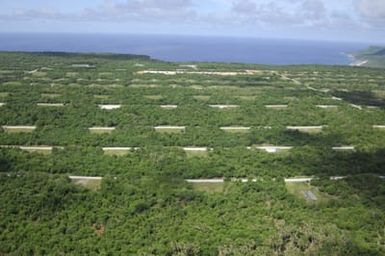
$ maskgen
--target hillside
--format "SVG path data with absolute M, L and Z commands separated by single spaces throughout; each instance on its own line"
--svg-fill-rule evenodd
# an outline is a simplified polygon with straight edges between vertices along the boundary
M 157 61 L 145 56 L 130 56 L 1 52 L 0 60 L 0 255 L 385 255 L 385 232 L 385 74 L 383 69 L 335 66 L 272 66 L 212 63 L 176 63 Z
M 374 46 L 369 47 L 369 48 L 359 52 L 353 53 L 352 55 L 356 61 L 352 64 L 354 65 L 370 67 L 384 68 L 385 66 L 385 47 L 375 46 Z

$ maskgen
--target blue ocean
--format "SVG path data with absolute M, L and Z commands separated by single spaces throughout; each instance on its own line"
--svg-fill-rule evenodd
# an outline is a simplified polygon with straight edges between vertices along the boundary
M 143 54 L 159 60 L 185 62 L 190 61 L 265 64 L 277 65 L 296 64 L 313 64 L 346 65 L 352 62 L 347 53 L 363 49 L 369 46 L 368 44 L 360 43 L 306 41 L 277 39 L 240 38 L 222 37 L 178 36 L 154 35 L 142 35 L 62 34 L 4 34 L 0 35 L 0 51 L 48 51 L 122 53 Z

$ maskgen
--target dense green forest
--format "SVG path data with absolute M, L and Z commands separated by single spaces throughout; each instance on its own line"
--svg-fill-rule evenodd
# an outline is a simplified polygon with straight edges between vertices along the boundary
M 385 255 L 385 80 L 385 69 L 359 67 L 325 66 L 271 66 L 213 63 L 173 63 L 157 61 L 145 56 L 104 54 L 24 53 L 2 52 L 0 59 L 0 255 Z M 68 177 L 78 175 L 104 177 L 99 181 L 75 180 Z M 224 183 L 197 182 L 189 183 L 187 179 L 210 179 L 224 178 Z M 291 149 L 279 151 L 261 150 L 267 146 L 285 146 Z M 132 148 L 120 154 L 109 153 L 106 148 Z M 312 182 L 290 182 L 288 178 L 312 177 Z M 185 150 L 196 147 L 205 147 L 204 153 Z M 227 131 L 222 127 L 242 127 L 248 129 Z M 233 178 L 251 179 L 248 182 L 234 181 Z M 154 127 L 172 126 L 159 130 Z M 173 126 L 185 127 L 174 131 Z

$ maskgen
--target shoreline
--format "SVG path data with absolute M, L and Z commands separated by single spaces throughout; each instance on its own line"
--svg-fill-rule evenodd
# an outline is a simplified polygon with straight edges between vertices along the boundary
M 355 62 L 350 64 L 350 66 L 357 66 L 358 67 L 363 66 L 369 62 L 369 60 L 363 60 L 361 61 L 359 60 Z
M 358 59 L 355 55 L 350 53 L 346 53 L 346 55 L 350 60 L 351 58 L 351 63 L 348 65 L 354 67 L 359 67 L 364 66 L 369 63 L 369 60 L 365 59 Z

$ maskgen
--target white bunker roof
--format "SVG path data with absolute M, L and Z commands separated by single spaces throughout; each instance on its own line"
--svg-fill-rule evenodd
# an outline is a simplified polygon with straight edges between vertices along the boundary
M 156 126 L 153 128 L 158 129 L 184 129 L 187 127 L 185 126 L 170 126 L 167 125 L 163 126 Z
M 185 181 L 189 183 L 224 183 L 225 181 L 225 179 L 221 178 L 215 178 L 211 179 L 186 179 Z M 239 178 L 231 178 L 230 181 L 235 182 L 240 182 L 245 183 L 250 181 L 253 182 L 257 182 L 258 180 L 254 178 L 255 179 Z
M 332 149 L 337 151 L 342 150 L 340 151 L 347 150 L 354 150 L 355 148 L 355 146 L 335 146 L 337 147 L 332 147 Z
M 265 105 L 266 108 L 286 108 L 289 106 L 286 104 L 282 104 L 278 105 Z
M 37 103 L 37 106 L 44 106 L 51 107 L 49 106 L 56 107 L 61 107 L 66 105 L 63 103 Z
M 0 107 L 5 105 L 7 103 L 1 103 L 0 101 Z
M 114 130 L 117 128 L 115 127 L 91 127 L 87 129 L 92 130 L 106 130 L 111 131 L 109 130 Z
M 289 150 L 293 148 L 294 147 L 288 146 L 258 146 L 255 148 L 262 150 L 263 150 L 269 153 L 275 153 L 282 150 Z
M 51 146 L 19 146 L 20 149 L 25 150 L 51 150 L 54 148 Z
M 225 180 L 221 178 L 219 179 L 186 179 L 186 182 L 191 183 L 223 183 L 224 181 Z
M 172 109 L 172 108 L 176 108 L 179 106 L 175 105 L 160 105 L 161 108 Z
M 138 147 L 103 147 L 102 150 L 105 151 L 129 151 L 133 149 L 136 150 L 140 148 Z
M 320 126 L 287 126 L 286 128 L 290 130 L 294 130 L 309 129 L 321 129 L 325 127 L 326 126 L 322 125 Z
M 99 104 L 99 108 L 101 109 L 110 110 L 117 109 L 121 108 L 121 105 L 115 104 Z
M 225 130 L 247 130 L 251 129 L 251 127 L 235 126 L 230 126 L 226 127 L 220 127 L 220 129 Z
M 28 129 L 32 130 L 36 129 L 36 126 L 16 126 L 6 125 L 1 126 L 5 129 Z
M 350 104 L 350 106 L 357 109 L 362 110 L 362 107 L 358 105 L 354 104 Z
M 373 128 L 381 129 L 385 129 L 385 125 L 373 125 Z
M 186 151 L 194 151 L 199 152 L 197 151 L 203 152 L 208 151 L 208 148 L 206 147 L 183 147 L 183 150 Z
M 72 180 L 102 180 L 102 177 L 98 177 L 82 176 L 70 176 L 68 177 Z
M 238 105 L 223 105 L 216 104 L 212 105 L 209 105 L 210 107 L 215 108 L 223 109 L 228 108 L 237 108 L 240 106 Z
M 338 106 L 336 105 L 316 105 L 316 107 L 325 109 L 330 108 L 338 108 Z

